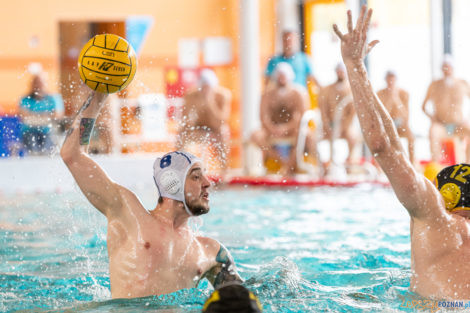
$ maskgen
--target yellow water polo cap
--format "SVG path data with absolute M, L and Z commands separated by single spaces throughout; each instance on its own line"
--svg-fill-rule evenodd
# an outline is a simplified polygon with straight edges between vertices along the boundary
M 446 209 L 451 212 L 458 210 L 470 210 L 470 164 L 461 163 L 447 167 L 441 170 L 436 177 L 435 182 L 436 185 L 445 202 Z

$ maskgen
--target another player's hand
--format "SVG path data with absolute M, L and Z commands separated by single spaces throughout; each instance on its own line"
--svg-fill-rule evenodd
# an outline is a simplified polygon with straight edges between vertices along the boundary
M 347 23 L 348 31 L 346 34 L 342 34 L 339 30 L 337 25 L 335 23 L 333 26 L 334 31 L 341 41 L 341 51 L 344 63 L 352 63 L 362 62 L 365 57 L 378 42 L 378 40 L 375 40 L 367 44 L 367 34 L 369 27 L 372 13 L 372 9 L 367 9 L 366 6 L 362 6 L 360 14 L 355 27 L 353 30 L 352 15 L 350 10 L 348 10 L 347 15 L 348 20 Z

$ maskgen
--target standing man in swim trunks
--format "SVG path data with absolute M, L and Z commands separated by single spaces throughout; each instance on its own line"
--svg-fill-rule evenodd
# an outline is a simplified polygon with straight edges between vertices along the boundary
M 306 109 L 306 94 L 305 89 L 293 83 L 294 73 L 291 67 L 288 63 L 281 62 L 277 66 L 274 73 L 275 81 L 276 85 L 270 89 L 266 90 L 262 96 L 260 107 L 260 117 L 262 128 L 253 134 L 251 140 L 262 149 L 265 163 L 268 160 L 277 160 L 282 163 L 280 173 L 287 176 L 295 174 L 296 165 L 296 155 L 297 139 L 301 118 Z M 311 145 L 311 139 L 306 141 Z
M 336 25 L 332 26 L 341 41 L 341 52 L 348 74 L 354 99 L 354 104 L 367 145 L 387 176 L 398 199 L 407 210 L 410 216 L 411 256 L 411 290 L 425 297 L 453 300 L 470 299 L 470 224 L 469 220 L 470 194 L 470 165 L 459 165 L 445 169 L 438 175 L 437 184 L 441 191 L 442 195 L 433 183 L 417 172 L 410 162 L 399 139 L 395 126 L 386 109 L 374 92 L 367 75 L 364 59 L 369 52 L 379 41 L 366 42 L 372 11 L 363 6 L 354 30 L 350 11 L 348 11 L 348 33 L 342 34 Z M 467 188 L 452 188 L 465 185 Z
M 347 141 L 349 152 L 345 163 L 350 163 L 353 155 L 354 149 L 358 140 L 352 127 L 352 124 L 355 113 L 353 104 L 351 91 L 347 77 L 345 68 L 343 64 L 338 64 L 335 69 L 337 77 L 336 82 L 323 88 L 319 95 L 319 103 L 322 119 L 324 139 L 327 139 L 330 143 L 330 163 L 333 159 L 334 151 L 334 140 L 338 138 L 343 138 Z
M 130 298 L 166 294 L 185 288 L 196 287 L 199 280 L 206 276 L 215 287 L 227 281 L 241 281 L 232 258 L 226 248 L 215 240 L 209 238 L 196 236 L 187 223 L 190 217 L 209 213 L 209 191 L 210 183 L 205 174 L 203 165 L 200 160 L 188 153 L 175 151 L 158 158 L 154 164 L 154 179 L 160 195 L 157 206 L 151 211 L 147 211 L 134 193 L 110 179 L 97 163 L 88 156 L 87 149 L 95 121 L 106 100 L 106 95 L 93 91 L 78 114 L 69 131 L 61 150 L 61 156 L 83 193 L 94 207 L 106 216 L 108 222 L 107 237 L 111 290 L 112 298 Z
M 442 65 L 443 78 L 433 81 L 428 88 L 427 93 L 422 105 L 422 110 L 431 120 L 431 124 L 429 132 L 429 136 L 432 160 L 439 163 L 441 155 L 441 141 L 446 137 L 457 137 L 469 139 L 470 129 L 464 119 L 462 107 L 464 97 L 470 97 L 470 87 L 466 81 L 454 77 L 452 60 L 450 56 L 446 56 Z M 467 142 L 467 162 L 470 162 L 470 146 Z M 433 109 L 431 113 L 427 105 L 430 100 L 433 104 Z
M 231 94 L 229 90 L 220 86 L 216 75 L 211 69 L 205 69 L 201 71 L 199 82 L 199 88 L 185 95 L 181 123 L 177 145 L 177 149 L 182 149 L 191 142 L 207 145 L 212 143 L 218 154 L 219 161 L 222 163 L 223 171 L 226 169 L 229 150 L 229 143 L 230 135 L 228 121 L 230 113 L 230 108 Z
M 389 113 L 392 119 L 400 137 L 406 138 L 408 142 L 408 150 L 411 163 L 414 164 L 414 136 L 409 126 L 409 93 L 398 87 L 396 83 L 397 77 L 393 71 L 388 71 L 385 76 L 386 88 L 378 91 L 377 94 L 379 98 Z

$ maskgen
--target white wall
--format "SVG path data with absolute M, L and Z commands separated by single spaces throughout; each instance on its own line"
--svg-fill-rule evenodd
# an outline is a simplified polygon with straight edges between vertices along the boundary
M 0 193 L 18 193 L 41 192 L 60 192 L 74 190 L 79 190 L 72 176 L 62 161 L 59 157 L 28 157 L 17 159 L 19 158 L 0 159 Z M 111 179 L 124 186 L 132 190 L 142 190 L 148 188 L 154 189 L 157 197 L 158 193 L 153 180 L 153 163 L 156 155 L 135 155 L 109 156 L 99 156 L 93 157 L 96 161 L 105 171 Z

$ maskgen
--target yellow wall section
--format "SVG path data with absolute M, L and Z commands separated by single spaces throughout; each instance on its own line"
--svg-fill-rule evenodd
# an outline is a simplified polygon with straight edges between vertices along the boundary
M 151 15 L 154 19 L 154 24 L 139 54 L 139 65 L 135 81 L 130 87 L 130 96 L 136 96 L 134 90 L 140 92 L 147 90 L 154 92 L 164 92 L 163 71 L 165 67 L 177 65 L 178 43 L 179 38 L 201 38 L 215 36 L 224 36 L 232 39 L 234 60 L 233 64 L 215 69 L 221 77 L 221 83 L 234 92 L 234 102 L 239 101 L 239 72 L 238 68 L 239 30 L 239 0 L 132 0 L 97 1 L 93 0 L 70 1 L 56 0 L 32 1 L 28 0 L 4 1 L 0 15 L 0 26 L 3 44 L 0 48 L 0 84 L 3 88 L 0 94 L 0 112 L 14 111 L 18 100 L 28 89 L 30 77 L 26 70 L 28 63 L 37 61 L 41 62 L 46 71 L 50 73 L 48 81 L 49 89 L 54 92 L 58 91 L 59 22 L 64 21 L 81 21 L 94 22 L 124 20 L 131 15 Z M 264 68 L 267 58 L 274 52 L 275 0 L 260 0 L 260 59 Z M 30 43 L 33 37 L 38 38 L 38 45 L 31 48 Z M 140 86 L 135 82 L 141 82 Z
M 375 0 L 369 0 L 370 7 L 374 9 L 373 21 L 379 21 L 381 26 L 399 26 L 422 25 L 429 25 L 429 14 L 430 10 L 429 5 L 430 1 L 426 0 L 395 0 L 391 1 Z

